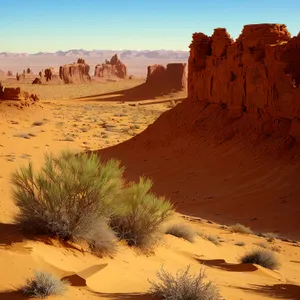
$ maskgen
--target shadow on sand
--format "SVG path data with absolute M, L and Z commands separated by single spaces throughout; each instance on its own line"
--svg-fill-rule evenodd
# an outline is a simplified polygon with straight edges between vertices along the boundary
M 276 299 L 284 299 L 299 300 L 300 298 L 300 287 L 299 285 L 289 284 L 276 284 L 274 285 L 254 285 L 253 284 L 251 288 L 244 288 L 238 287 L 241 289 L 245 291 L 260 294 L 264 296 L 269 297 Z
M 94 95 L 77 98 L 75 99 L 80 99 L 84 101 L 113 101 L 128 102 L 141 101 L 152 100 L 158 97 L 162 97 L 168 95 L 171 93 L 175 93 L 181 91 L 171 88 L 165 87 L 162 85 L 153 85 L 146 83 L 128 89 L 112 92 Z
M 251 264 L 232 264 L 228 263 L 223 259 L 216 259 L 210 260 L 196 259 L 199 263 L 203 264 L 203 265 L 218 269 L 231 272 L 252 272 L 258 270 L 258 269 L 255 265 Z
M 21 293 L 22 292 L 16 291 L 3 291 L 1 292 L 0 290 L 0 300 L 20 300 L 29 299 Z
M 157 300 L 158 298 L 150 294 L 132 293 L 105 293 L 93 292 L 94 294 L 104 298 L 115 300 L 123 299 L 124 300 Z

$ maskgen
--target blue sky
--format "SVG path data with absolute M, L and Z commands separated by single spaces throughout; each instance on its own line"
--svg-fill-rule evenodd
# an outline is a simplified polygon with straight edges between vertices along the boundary
M 115 50 L 132 49 L 140 50 L 147 49 L 151 50 L 156 49 L 188 50 L 193 32 L 202 32 L 211 35 L 215 27 L 226 27 L 229 33 L 235 38 L 239 35 L 244 24 L 259 23 L 285 23 L 292 35 L 298 34 L 300 27 L 300 0 L 249 0 L 245 1 L 241 0 L 150 0 L 39 0 L 0 0 L 0 51 L 21 52 L 35 53 L 41 51 L 52 51 L 74 49 L 111 49 Z

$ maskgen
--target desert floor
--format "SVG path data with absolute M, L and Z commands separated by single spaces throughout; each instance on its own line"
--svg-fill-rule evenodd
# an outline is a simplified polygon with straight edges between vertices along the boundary
M 150 285 L 148 279 L 156 280 L 156 272 L 162 265 L 173 273 L 191 264 L 192 271 L 198 272 L 203 266 L 209 279 L 217 284 L 224 299 L 300 299 L 300 245 L 297 241 L 276 239 L 269 243 L 266 238 L 255 235 L 246 235 L 229 232 L 227 227 L 201 218 L 178 215 L 176 222 L 188 223 L 198 234 L 194 244 L 170 235 L 165 235 L 160 245 L 156 248 L 154 253 L 146 255 L 121 244 L 116 257 L 101 259 L 72 247 L 66 247 L 56 241 L 29 240 L 18 231 L 12 223 L 16 208 L 11 200 L 10 175 L 15 169 L 31 160 L 37 169 L 42 164 L 45 152 L 57 153 L 63 149 L 69 149 L 76 152 L 106 148 L 123 142 L 141 133 L 164 112 L 170 109 L 185 97 L 184 93 L 160 95 L 137 88 L 144 81 L 136 80 L 109 82 L 95 82 L 90 84 L 72 85 L 64 85 L 56 83 L 36 86 L 27 82 L 19 84 L 12 78 L 2 82 L 4 86 L 19 86 L 23 89 L 40 95 L 41 99 L 37 104 L 22 109 L 14 102 L 0 102 L 0 157 L 1 163 L 0 182 L 0 263 L 2 270 L 0 277 L 0 299 L 23 299 L 22 295 L 15 291 L 36 269 L 50 271 L 60 277 L 73 276 L 74 280 L 67 293 L 60 299 L 112 299 L 145 300 L 150 298 L 147 292 Z M 239 264 L 238 258 L 247 251 L 262 246 L 272 249 L 281 263 L 280 270 L 273 271 L 251 264 Z M 204 234 L 218 241 L 214 243 L 201 237 Z M 245 246 L 236 246 L 240 242 L 244 242 Z M 132 92 L 120 92 L 132 88 Z M 180 191 L 180 185 L 175 187 Z M 169 179 L 172 184 L 171 173 Z M 169 171 L 164 169 L 159 172 Z

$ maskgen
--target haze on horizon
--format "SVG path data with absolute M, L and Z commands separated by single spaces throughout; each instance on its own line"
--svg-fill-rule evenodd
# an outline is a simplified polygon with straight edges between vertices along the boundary
M 282 23 L 287 25 L 288 29 L 293 36 L 299 32 L 299 24 L 300 2 L 296 0 L 288 0 L 284 2 L 277 0 L 254 0 L 250 1 L 234 0 L 212 0 L 208 1 L 196 0 L 126 0 L 105 1 L 97 0 L 54 0 L 50 1 L 32 0 L 0 0 L 1 14 L 0 22 L 1 30 L 0 35 L 1 41 L 0 52 L 25 52 L 29 53 L 65 51 L 71 49 L 80 49 L 91 50 L 95 49 L 108 50 L 157 50 L 162 49 L 187 51 L 191 40 L 192 32 L 202 32 L 211 35 L 214 28 L 225 27 L 233 38 L 237 38 L 245 24 L 260 23 Z

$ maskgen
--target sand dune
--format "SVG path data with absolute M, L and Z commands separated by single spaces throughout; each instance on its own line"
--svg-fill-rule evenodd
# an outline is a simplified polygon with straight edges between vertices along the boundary
M 4 271 L 0 276 L 0 299 L 25 299 L 22 295 L 15 291 L 35 270 L 49 271 L 58 277 L 68 279 L 71 284 L 66 295 L 50 299 L 113 299 L 146 300 L 153 299 L 148 294 L 149 280 L 156 280 L 156 273 L 162 265 L 172 273 L 190 264 L 193 272 L 199 272 L 201 267 L 205 267 L 208 278 L 218 285 L 223 299 L 300 299 L 300 251 L 298 242 L 276 240 L 270 243 L 262 237 L 232 233 L 227 229 L 207 219 L 224 223 L 243 223 L 258 231 L 276 231 L 285 236 L 298 237 L 298 197 L 299 193 L 298 184 L 299 165 L 296 158 L 289 157 L 281 158 L 268 156 L 268 149 L 277 143 L 261 143 L 256 147 L 239 137 L 232 137 L 218 143 L 221 131 L 210 130 L 208 124 L 217 120 L 211 120 L 197 108 L 191 110 L 184 102 L 171 109 L 170 100 L 182 101 L 184 94 L 159 95 L 137 94 L 135 99 L 129 99 L 127 90 L 139 86 L 139 81 L 121 82 L 66 86 L 58 84 L 37 87 L 24 83 L 23 88 L 42 94 L 42 99 L 37 105 L 21 109 L 7 103 L 0 103 L 0 129 L 2 134 L 0 144 L 1 171 L 0 176 L 0 264 Z M 198 235 L 194 244 L 167 234 L 153 253 L 145 255 L 120 243 L 115 257 L 100 259 L 82 250 L 79 245 L 73 245 L 41 237 L 25 236 L 11 223 L 16 209 L 12 202 L 10 190 L 10 174 L 20 165 L 32 160 L 36 168 L 42 165 L 45 151 L 57 153 L 62 149 L 70 149 L 75 152 L 95 150 L 102 158 L 119 157 L 126 168 L 126 178 L 135 180 L 143 173 L 154 180 L 154 191 L 162 195 L 167 195 L 176 205 L 180 212 L 187 213 L 189 217 L 177 216 L 177 222 L 185 222 L 197 232 L 212 236 L 220 243 L 216 245 Z M 253 264 L 240 264 L 239 257 L 262 242 L 275 249 L 282 266 L 278 271 L 272 271 Z M 107 101 L 107 93 L 121 95 L 113 101 Z M 245 242 L 245 246 L 236 246 L 241 241 Z

